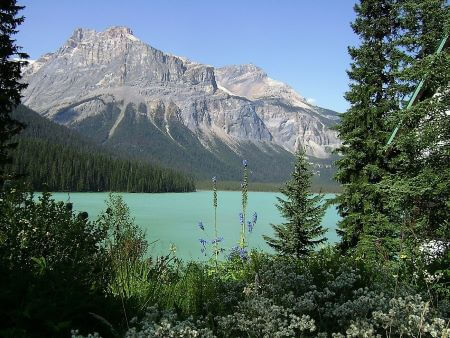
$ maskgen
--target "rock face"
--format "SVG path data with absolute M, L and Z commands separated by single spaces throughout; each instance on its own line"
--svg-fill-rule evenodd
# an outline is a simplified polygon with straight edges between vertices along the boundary
M 243 153 L 242 147 L 249 144 L 265 151 L 292 152 L 302 146 L 310 156 L 327 158 L 331 150 L 340 144 L 335 133 L 329 129 L 338 119 L 337 113 L 311 105 L 287 85 L 269 78 L 262 69 L 252 65 L 233 66 L 216 69 L 210 66 L 196 63 L 183 58 L 164 53 L 148 45 L 135 37 L 130 29 L 125 27 L 112 27 L 103 32 L 78 28 L 58 51 L 46 54 L 25 69 L 22 79 L 30 85 L 23 93 L 23 103 L 46 117 L 64 125 L 77 129 L 102 142 L 111 142 L 121 128 L 135 128 L 129 122 L 131 109 L 135 124 L 151 124 L 166 138 L 179 143 L 173 135 L 173 121 L 177 123 L 177 135 L 188 132 L 203 147 L 220 159 L 217 143 L 223 144 L 238 155 Z M 139 140 L 126 140 L 132 144 L 139 144 Z
M 300 146 L 310 155 L 321 158 L 328 158 L 330 151 L 340 145 L 336 133 L 328 128 L 335 124 L 338 119 L 337 113 L 310 104 L 289 86 L 281 82 L 272 79 L 260 68 L 253 65 L 238 65 L 225 67 L 217 69 L 215 73 L 219 88 L 223 88 L 227 91 L 246 98 L 253 101 L 257 113 L 264 122 L 273 137 L 273 141 L 290 151 L 295 152 Z

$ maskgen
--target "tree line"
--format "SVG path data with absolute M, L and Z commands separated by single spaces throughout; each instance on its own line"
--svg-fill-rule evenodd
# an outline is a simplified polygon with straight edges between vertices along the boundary
M 15 155 L 9 170 L 27 179 L 35 190 L 64 191 L 114 191 L 137 192 L 187 192 L 195 190 L 194 181 L 179 173 L 134 161 L 115 158 L 111 155 L 96 153 L 87 153 L 78 151 L 70 146 L 55 144 L 45 140 L 23 138 L 19 140 Z
M 131 159 L 118 157 L 102 147 L 95 144 L 88 139 L 83 139 L 76 132 L 47 120 L 24 106 L 19 106 L 12 116 L 26 126 L 20 135 L 15 137 L 16 148 L 10 164 L 6 166 L 6 171 L 22 177 L 31 184 L 32 188 L 39 191 L 45 190 L 54 191 L 114 191 L 137 192 L 187 192 L 196 190 L 193 179 L 173 170 L 168 169 Z

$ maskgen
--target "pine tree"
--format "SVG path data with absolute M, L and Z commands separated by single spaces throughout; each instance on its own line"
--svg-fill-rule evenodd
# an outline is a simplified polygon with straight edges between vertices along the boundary
M 322 194 L 314 195 L 309 192 L 311 181 L 312 173 L 309 168 L 304 153 L 299 150 L 296 154 L 296 161 L 294 170 L 292 174 L 292 179 L 285 184 L 281 191 L 286 197 L 286 199 L 277 197 L 279 203 L 277 206 L 281 214 L 288 222 L 278 225 L 272 225 L 275 233 L 275 238 L 263 236 L 267 243 L 279 253 L 282 255 L 291 256 L 298 258 L 307 255 L 318 245 L 328 240 L 324 236 L 326 230 L 320 224 L 326 209 Z
M 387 256 L 396 242 L 398 231 L 389 221 L 386 196 L 377 185 L 388 170 L 388 159 L 385 153 L 385 146 L 388 134 L 393 129 L 387 122 L 387 117 L 397 110 L 405 92 L 409 90 L 408 85 L 399 81 L 397 72 L 405 57 L 404 52 L 397 47 L 397 39 L 400 28 L 398 11 L 399 9 L 395 0 L 361 0 L 360 4 L 355 5 L 356 18 L 352 25 L 353 30 L 361 39 L 360 47 L 349 47 L 349 54 L 353 60 L 348 75 L 351 81 L 350 88 L 345 97 L 351 105 L 348 111 L 341 115 L 341 123 L 336 127 L 343 145 L 337 151 L 342 156 L 336 163 L 338 170 L 335 178 L 343 185 L 343 192 L 337 198 L 338 210 L 342 218 L 338 225 L 338 233 L 341 238 L 340 248 L 345 252 L 356 250 L 363 255 Z
M 23 22 L 24 17 L 17 17 L 18 12 L 24 7 L 17 6 L 15 0 L 2 0 L 0 3 L 0 98 L 0 187 L 3 186 L 4 177 L 3 166 L 10 161 L 8 151 L 16 145 L 10 142 L 11 137 L 18 133 L 22 127 L 20 123 L 11 118 L 10 114 L 19 103 L 21 98 L 20 91 L 26 87 L 26 84 L 18 83 L 21 76 L 21 67 L 27 62 L 12 60 L 13 56 L 21 59 L 28 58 L 27 54 L 20 52 L 21 47 L 17 46 L 11 36 L 17 33 L 16 27 Z

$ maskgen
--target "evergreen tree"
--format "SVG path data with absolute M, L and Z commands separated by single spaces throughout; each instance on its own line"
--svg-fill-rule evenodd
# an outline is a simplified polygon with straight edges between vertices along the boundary
M 450 26 L 450 11 L 446 0 L 424 0 L 420 1 L 406 0 L 402 2 L 401 18 L 403 30 L 400 45 L 408 51 L 409 59 L 402 72 L 403 80 L 417 86 L 423 78 L 424 83 L 416 104 L 409 109 L 402 110 L 392 117 L 392 126 L 401 123 L 397 134 L 388 150 L 392 154 L 390 163 L 391 169 L 389 174 L 385 176 L 380 185 L 390 197 L 391 218 L 393 223 L 404 232 L 402 237 L 413 242 L 411 247 L 417 247 L 422 241 L 437 240 L 448 243 L 450 231 L 449 227 L 450 211 L 450 173 L 449 169 L 450 157 L 450 120 L 448 115 L 450 107 L 450 57 L 448 40 L 443 52 L 436 56 L 435 52 L 445 36 L 449 34 Z
M 326 209 L 326 205 L 323 201 L 323 194 L 314 195 L 309 192 L 311 181 L 312 173 L 309 169 L 304 152 L 298 151 L 296 155 L 296 161 L 294 170 L 292 174 L 292 179 L 285 184 L 281 191 L 288 199 L 277 198 L 279 203 L 277 207 L 287 222 L 280 225 L 272 225 L 275 232 L 275 238 L 271 238 L 267 236 L 263 236 L 267 243 L 279 253 L 283 255 L 296 257 L 298 258 L 309 254 L 315 246 L 328 240 L 324 236 L 326 230 L 320 224 Z
M 3 166 L 10 161 L 8 150 L 14 147 L 14 143 L 10 142 L 11 137 L 19 132 L 22 127 L 20 123 L 11 118 L 10 114 L 19 103 L 21 98 L 20 92 L 27 85 L 19 82 L 21 75 L 21 67 L 27 62 L 23 61 L 16 61 L 11 58 L 16 57 L 21 59 L 28 58 L 27 54 L 20 52 L 21 47 L 17 46 L 11 36 L 17 33 L 16 27 L 23 22 L 24 17 L 17 17 L 18 12 L 24 7 L 17 6 L 15 0 L 2 0 L 0 3 L 0 187 L 3 186 L 4 177 Z
M 389 221 L 386 199 L 387 197 L 377 185 L 388 170 L 385 146 L 388 135 L 392 130 L 391 126 L 386 122 L 386 118 L 398 109 L 401 100 L 410 87 L 398 80 L 398 70 L 405 58 L 405 54 L 397 45 L 397 39 L 400 28 L 398 11 L 399 9 L 395 0 L 363 0 L 354 7 L 357 16 L 352 25 L 353 30 L 361 39 L 360 47 L 349 47 L 349 53 L 353 61 L 348 74 L 351 81 L 350 88 L 345 97 L 351 105 L 348 111 L 341 115 L 341 123 L 336 127 L 343 145 L 337 151 L 342 157 L 336 162 L 337 168 L 336 178 L 343 186 L 343 192 L 337 198 L 338 210 L 342 218 L 338 225 L 338 233 L 341 237 L 340 247 L 345 252 L 355 249 L 361 253 L 374 256 L 387 255 L 396 243 L 398 231 Z

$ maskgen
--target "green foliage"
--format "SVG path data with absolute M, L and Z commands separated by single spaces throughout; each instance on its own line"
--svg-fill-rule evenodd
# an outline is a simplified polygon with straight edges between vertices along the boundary
M 51 191 L 109 191 L 146 192 L 180 192 L 195 191 L 195 186 L 191 179 L 180 173 L 145 163 L 115 156 L 109 150 L 96 145 L 88 140 L 83 138 L 75 132 L 46 120 L 24 106 L 20 106 L 14 113 L 14 117 L 28 126 L 18 138 L 18 147 L 14 155 L 12 164 L 7 167 L 8 171 L 24 176 L 34 189 L 40 191 L 47 189 Z
M 145 257 L 147 247 L 147 243 L 144 232 L 135 224 L 129 213 L 129 208 L 123 201 L 120 195 L 110 194 L 106 203 L 107 209 L 99 218 L 98 223 L 109 232 L 106 240 L 105 245 L 108 254 L 111 276 L 108 287 L 109 292 L 113 295 L 118 297 L 132 307 L 137 307 L 138 310 L 144 310 L 138 306 L 147 303 L 147 298 L 151 287 L 148 281 L 151 270 L 150 262 Z M 124 317 L 128 318 L 125 308 Z
M 399 234 L 395 227 L 389 224 L 385 210 L 387 197 L 376 186 L 388 169 L 384 149 L 388 134 L 393 129 L 386 122 L 386 117 L 397 110 L 399 101 L 408 91 L 409 87 L 400 84 L 396 75 L 403 60 L 403 54 L 396 46 L 395 39 L 399 33 L 399 11 L 394 0 L 365 0 L 355 6 L 356 18 L 352 25 L 353 30 L 361 39 L 360 47 L 349 47 L 349 53 L 353 61 L 348 74 L 351 81 L 350 88 L 345 96 L 351 105 L 348 111 L 341 115 L 341 121 L 336 128 L 343 143 L 337 152 L 343 156 L 336 163 L 338 168 L 336 178 L 343 186 L 343 192 L 337 197 L 338 211 L 342 217 L 338 232 L 341 237 L 341 248 L 345 251 L 355 248 L 361 255 L 375 257 L 393 249 L 391 239 L 397 238 Z
M 0 196 L 0 284 L 1 319 L 0 328 L 0 336 L 57 336 L 68 335 L 72 326 L 96 328 L 102 332 L 102 326 L 97 323 L 89 313 L 105 313 L 105 308 L 111 307 L 114 302 L 104 296 L 103 291 L 107 284 L 107 256 L 102 244 L 107 234 L 106 229 L 98 223 L 88 221 L 83 214 L 74 214 L 70 204 L 53 201 L 48 193 L 44 193 L 38 198 L 27 192 L 15 187 L 2 192 Z
M 6 260 L 2 262 L 11 268 L 32 269 L 36 264 L 49 270 L 71 269 L 80 271 L 78 278 L 88 278 L 88 275 L 99 269 L 104 258 L 102 251 L 99 247 L 99 243 L 103 241 L 106 235 L 106 229 L 100 224 L 90 222 L 85 219 L 82 214 L 75 215 L 71 209 L 71 205 L 52 200 L 49 193 L 44 193 L 36 199 L 33 194 L 13 189 L 3 193 L 0 208 L 0 232 L 1 256 Z
M 10 161 L 9 150 L 15 147 L 15 143 L 11 143 L 11 138 L 21 130 L 22 124 L 12 118 L 11 114 L 14 109 L 20 102 L 21 97 L 20 93 L 27 85 L 19 82 L 21 75 L 21 68 L 28 62 L 13 60 L 14 56 L 20 59 L 24 59 L 29 56 L 25 53 L 21 52 L 21 47 L 17 46 L 12 36 L 18 32 L 17 27 L 23 23 L 24 17 L 18 17 L 18 12 L 24 8 L 16 5 L 16 0 L 4 0 L 0 7 L 0 99 L 0 188 L 3 184 L 4 178 L 4 165 Z
M 448 202 L 450 198 L 450 173 L 447 166 L 450 161 L 449 143 L 450 135 L 450 121 L 448 117 L 448 111 L 450 104 L 450 94 L 448 85 L 450 81 L 450 56 L 448 49 L 439 55 L 434 52 L 444 36 L 449 33 L 450 21 L 449 7 L 447 1 L 428 0 L 419 2 L 406 0 L 402 17 L 404 32 L 399 43 L 405 49 L 411 52 L 401 76 L 406 83 L 417 84 L 424 78 L 425 83 L 418 102 L 409 109 L 401 111 L 391 117 L 392 124 L 401 122 L 400 129 L 393 142 L 387 150 L 390 157 L 390 171 L 377 186 L 389 197 L 388 204 L 390 220 L 394 225 L 402 230 L 404 239 L 412 248 L 431 241 L 449 242 L 450 230 L 450 206 Z
M 323 194 L 314 195 L 309 192 L 312 174 L 306 161 L 304 153 L 298 152 L 296 155 L 297 159 L 291 180 L 287 182 L 281 191 L 288 199 L 277 198 L 279 203 L 277 206 L 283 217 L 288 221 L 280 225 L 272 225 L 275 232 L 275 238 L 264 236 L 267 243 L 279 253 L 283 255 L 292 256 L 299 258 L 308 254 L 318 245 L 326 241 L 324 235 L 327 231 L 320 224 L 323 216 L 327 207 L 323 202 Z
M 344 252 L 354 251 L 366 259 L 395 260 L 406 245 L 411 245 L 413 236 L 416 241 L 413 246 L 421 245 L 425 240 L 436 239 L 448 241 L 449 226 L 448 221 L 450 210 L 447 202 L 450 195 L 448 169 L 449 158 L 447 141 L 449 136 L 448 106 L 449 58 L 447 51 L 438 56 L 433 54 L 448 28 L 450 23 L 448 5 L 441 0 L 409 1 L 386 0 L 382 1 L 366 0 L 355 6 L 357 17 L 352 27 L 361 40 L 360 47 L 348 49 L 353 62 L 348 74 L 352 82 L 346 96 L 351 105 L 350 109 L 342 115 L 341 123 L 337 127 L 343 146 L 338 150 L 343 156 L 338 162 L 337 180 L 343 184 L 343 193 L 337 197 L 338 209 L 342 219 L 339 225 L 339 233 L 342 239 L 341 246 Z M 417 104 L 410 109 L 402 109 L 421 79 L 426 79 L 424 88 L 419 94 Z M 401 126 L 392 146 L 386 147 L 387 140 L 399 122 Z
M 110 195 L 105 211 L 95 223 L 73 213 L 70 205 L 52 201 L 48 193 L 36 200 L 29 194 L 10 191 L 0 198 L 1 216 L 1 229 L 0 272 L 7 278 L 0 279 L 0 286 L 5 291 L 0 296 L 2 302 L 0 332 L 4 336 L 66 336 L 71 329 L 74 337 L 81 337 L 89 332 L 98 332 L 103 336 L 165 336 L 169 335 L 234 337 L 249 336 L 294 336 L 311 337 L 331 335 L 342 336 L 404 335 L 443 336 L 449 333 L 445 321 L 448 317 L 448 279 L 443 273 L 449 262 L 445 255 L 430 251 L 419 260 L 418 255 L 402 256 L 400 261 L 387 265 L 382 262 L 365 261 L 356 256 L 343 256 L 331 246 L 301 258 L 277 256 L 251 251 L 246 260 L 235 259 L 214 263 L 181 263 L 170 255 L 153 259 L 146 255 L 147 245 L 144 234 L 135 224 L 120 196 Z
M 155 305 L 149 307 L 146 316 L 130 322 L 132 327 L 125 336 L 147 336 L 182 335 L 192 338 L 199 335 L 225 337 L 262 337 L 267 336 L 282 337 L 369 337 L 377 335 L 391 337 L 403 336 L 444 337 L 450 333 L 446 325 L 448 300 L 440 299 L 444 304 L 439 308 L 430 300 L 428 291 L 408 282 L 408 274 L 393 275 L 393 270 L 380 264 L 363 262 L 350 257 L 344 257 L 332 248 L 326 248 L 302 259 L 286 258 L 253 252 L 247 261 L 221 263 L 220 270 L 198 263 L 190 263 L 173 273 L 172 277 L 164 282 L 164 288 L 154 300 Z

